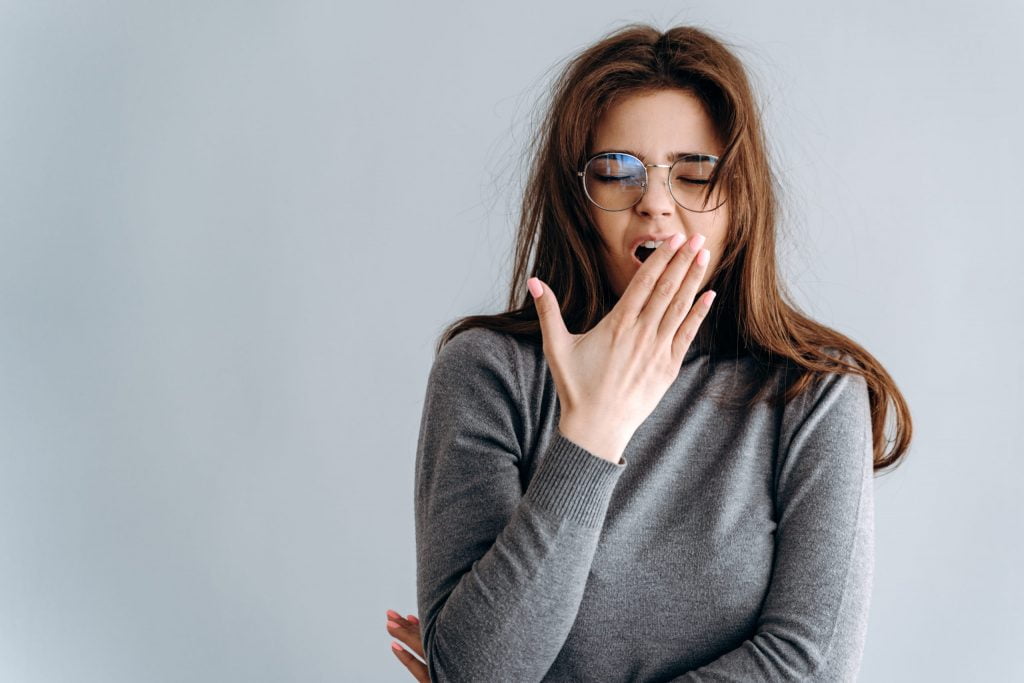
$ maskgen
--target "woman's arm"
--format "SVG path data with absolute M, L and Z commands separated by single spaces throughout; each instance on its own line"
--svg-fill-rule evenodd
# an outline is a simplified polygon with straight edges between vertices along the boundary
M 418 444 L 415 475 L 415 504 L 417 560 L 417 597 L 425 657 L 433 681 L 540 681 L 560 651 L 576 617 L 612 490 L 627 463 L 614 464 L 589 452 L 555 431 L 524 493 L 520 464 L 530 455 L 522 451 L 524 403 L 511 339 L 499 333 L 475 327 L 454 337 L 437 355 L 429 377 Z
M 754 636 L 708 664 L 671 680 L 678 682 L 776 680 L 829 681 L 853 681 L 857 678 L 866 636 L 874 562 L 873 456 L 870 411 L 866 382 L 861 376 L 830 375 L 808 400 L 813 403 L 804 420 L 796 427 L 786 452 L 780 455 L 776 476 L 776 543 L 772 578 Z

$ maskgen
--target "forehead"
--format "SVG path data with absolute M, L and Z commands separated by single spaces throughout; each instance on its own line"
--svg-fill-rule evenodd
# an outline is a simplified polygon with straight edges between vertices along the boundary
M 712 122 L 699 99 L 684 90 L 672 89 L 629 95 L 616 102 L 608 109 L 595 126 L 591 154 L 613 150 L 624 151 L 631 150 L 647 163 L 665 163 L 674 152 L 686 152 L 720 154 L 721 150 Z

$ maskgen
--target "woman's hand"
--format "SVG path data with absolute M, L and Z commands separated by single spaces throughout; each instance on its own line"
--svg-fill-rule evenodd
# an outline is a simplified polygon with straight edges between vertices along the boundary
M 404 618 L 393 610 L 387 610 L 388 619 L 387 624 L 388 633 L 398 639 L 407 646 L 421 658 L 425 660 L 419 627 L 420 622 L 415 615 L 409 613 L 408 618 Z M 393 641 L 391 646 L 394 653 L 416 679 L 422 683 L 430 683 L 427 666 L 421 661 Z
M 697 306 L 693 303 L 709 261 L 709 251 L 700 249 L 705 237 L 697 233 L 682 250 L 683 235 L 679 233 L 666 241 L 643 263 L 614 307 L 592 330 L 580 335 L 569 334 L 561 315 L 560 307 L 552 290 L 535 277 L 526 281 L 534 297 L 543 336 L 543 350 L 553 376 L 561 408 L 559 429 L 566 437 L 599 456 L 616 463 L 636 429 L 647 419 L 678 375 L 684 357 L 716 293 L 706 293 Z

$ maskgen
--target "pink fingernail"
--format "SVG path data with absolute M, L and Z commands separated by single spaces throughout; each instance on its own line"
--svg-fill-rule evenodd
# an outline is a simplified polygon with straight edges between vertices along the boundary
M 696 260 L 698 264 L 703 266 L 707 264 L 709 260 L 709 252 L 707 249 L 703 249 L 698 255 Z
M 397 652 L 402 652 L 403 648 L 399 645 L 398 645 L 396 641 L 392 641 L 391 645 L 392 649 L 396 651 Z
M 391 628 L 399 628 L 399 624 L 390 620 L 388 620 L 387 625 Z
M 669 243 L 670 248 L 675 249 L 679 247 L 682 242 L 684 238 L 682 233 L 677 233 L 670 238 Z

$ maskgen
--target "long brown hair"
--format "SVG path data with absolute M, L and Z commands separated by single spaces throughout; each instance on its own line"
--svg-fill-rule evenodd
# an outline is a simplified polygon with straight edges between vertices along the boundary
M 715 356 L 750 354 L 765 377 L 776 368 L 797 369 L 781 400 L 790 401 L 826 373 L 854 373 L 865 377 L 870 399 L 875 471 L 895 469 L 908 448 L 913 428 L 907 403 L 884 367 L 862 345 L 800 312 L 778 278 L 775 245 L 778 210 L 775 178 L 770 167 L 758 111 L 744 68 L 723 41 L 703 29 L 681 25 L 662 32 L 649 25 L 633 23 L 614 31 L 570 59 L 553 84 L 548 107 L 528 150 L 532 160 L 522 202 L 507 310 L 501 314 L 464 316 L 446 327 L 437 343 L 436 353 L 458 333 L 477 326 L 497 330 L 542 345 L 542 334 L 533 300 L 524 284 L 529 277 L 538 276 L 556 292 L 568 330 L 578 335 L 592 329 L 618 301 L 601 265 L 599 233 L 588 212 L 586 200 L 574 171 L 585 161 L 597 122 L 608 108 L 622 97 L 663 88 L 683 89 L 700 99 L 725 146 L 709 180 L 709 192 L 724 183 L 731 223 L 721 259 L 707 286 L 718 294 L 693 343 Z M 884 434 L 890 401 L 895 408 L 895 438 L 887 441 Z M 750 402 L 760 400 L 765 383 Z

